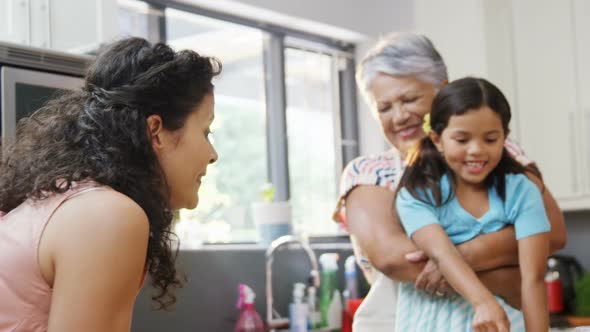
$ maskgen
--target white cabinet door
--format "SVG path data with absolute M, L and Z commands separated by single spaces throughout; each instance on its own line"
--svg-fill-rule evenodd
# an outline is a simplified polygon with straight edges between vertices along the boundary
M 30 34 L 29 29 L 30 15 L 29 0 L 2 0 L 0 3 L 0 40 L 20 44 L 28 45 L 30 41 Z
M 590 1 L 584 0 L 574 0 L 573 5 L 576 54 L 578 93 L 578 102 L 580 114 L 582 122 L 581 139 L 584 156 L 582 162 L 583 166 L 582 179 L 585 186 L 586 193 L 590 194 L 590 19 Z
M 110 42 L 118 35 L 118 9 L 116 0 L 50 0 L 50 22 L 51 42 L 51 48 L 56 50 L 65 51 L 82 52 L 94 50 L 102 43 Z
M 539 0 L 520 0 L 512 2 L 513 14 L 515 70 L 517 100 L 514 109 L 520 123 L 520 135 L 521 143 L 527 154 L 538 163 L 546 183 L 558 200 L 578 196 L 584 194 L 584 186 L 580 181 L 581 165 L 580 154 L 581 146 L 579 138 L 581 118 L 577 105 L 577 88 L 575 66 L 575 53 L 572 20 L 572 5 L 570 1 Z

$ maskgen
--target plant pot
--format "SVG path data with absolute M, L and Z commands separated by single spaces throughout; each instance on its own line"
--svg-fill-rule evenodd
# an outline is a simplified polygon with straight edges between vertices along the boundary
M 264 245 L 269 245 L 272 241 L 281 236 L 291 234 L 291 206 L 289 202 L 282 201 L 278 202 L 256 202 L 252 204 L 252 216 L 258 232 L 259 238 L 259 242 Z

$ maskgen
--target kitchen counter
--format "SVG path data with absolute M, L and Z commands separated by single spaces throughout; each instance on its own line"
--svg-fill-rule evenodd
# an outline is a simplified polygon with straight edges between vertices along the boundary
M 555 326 L 550 329 L 551 332 L 567 332 L 574 331 L 576 327 L 588 327 L 588 331 L 590 331 L 590 317 L 563 316 L 552 316 L 551 321 L 551 326 Z

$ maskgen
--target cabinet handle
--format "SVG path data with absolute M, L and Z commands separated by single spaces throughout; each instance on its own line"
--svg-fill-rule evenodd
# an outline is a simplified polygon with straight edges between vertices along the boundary
M 577 194 L 579 189 L 578 184 L 579 176 L 578 178 L 577 168 L 578 158 L 576 148 L 577 144 L 576 139 L 576 112 L 568 112 L 569 128 L 570 149 L 571 161 L 570 167 L 571 175 L 570 180 L 571 178 L 571 187 L 574 194 Z

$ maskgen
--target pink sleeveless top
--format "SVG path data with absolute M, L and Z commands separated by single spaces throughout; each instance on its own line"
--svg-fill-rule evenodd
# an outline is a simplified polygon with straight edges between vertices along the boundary
M 111 189 L 107 187 L 102 187 L 95 183 L 90 182 L 76 186 L 64 194 L 57 194 L 38 202 L 26 201 L 7 214 L 0 212 L 0 332 L 14 332 L 18 331 L 37 332 L 47 331 L 50 305 L 51 301 L 51 289 L 42 276 L 38 261 L 38 250 L 41 236 L 49 219 L 63 202 L 75 195 L 84 192 L 97 189 Z

